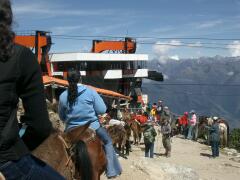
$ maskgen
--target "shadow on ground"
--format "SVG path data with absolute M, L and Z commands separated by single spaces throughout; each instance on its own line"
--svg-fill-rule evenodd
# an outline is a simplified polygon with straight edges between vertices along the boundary
M 207 157 L 209 158 L 213 156 L 212 155 L 207 153 L 200 153 L 200 156 Z

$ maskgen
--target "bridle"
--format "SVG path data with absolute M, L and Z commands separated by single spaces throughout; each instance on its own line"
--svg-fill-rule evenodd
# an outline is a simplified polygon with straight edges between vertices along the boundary
M 58 135 L 57 138 L 61 141 L 64 146 L 65 149 L 67 153 L 67 160 L 65 164 L 65 170 L 69 167 L 70 167 L 70 171 L 72 179 L 75 180 L 75 176 L 76 172 L 75 173 L 74 163 L 72 159 L 73 154 L 74 156 L 73 149 L 74 148 L 76 147 L 72 145 L 68 145 L 68 144 L 64 138 L 60 135 Z
M 75 176 L 76 174 L 75 168 L 72 167 L 75 167 L 74 162 L 72 157 L 74 156 L 74 150 L 76 146 L 76 144 L 72 144 L 68 143 L 69 141 L 61 135 L 57 135 L 58 139 L 62 142 L 67 153 L 67 162 L 65 164 L 65 168 L 66 170 L 69 166 L 70 168 L 71 176 L 73 180 L 76 180 Z M 91 136 L 83 140 L 86 144 L 90 144 L 89 143 L 96 140 L 96 132 L 93 130 L 89 128 L 91 131 Z

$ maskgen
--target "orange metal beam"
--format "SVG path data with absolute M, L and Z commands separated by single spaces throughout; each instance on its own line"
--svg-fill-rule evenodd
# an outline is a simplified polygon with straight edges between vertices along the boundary
M 42 49 L 47 46 L 49 45 L 49 40 L 50 36 L 47 35 L 47 32 L 44 32 L 36 31 L 36 34 L 34 35 L 19 35 L 15 36 L 14 42 L 17 44 L 30 48 L 35 48 L 35 52 L 39 65 L 41 62 L 43 53 Z M 46 65 L 47 72 L 51 77 L 51 72 L 50 65 L 48 57 L 48 55 L 44 55 L 47 57 L 44 57 Z
M 102 41 L 94 40 L 93 43 L 92 52 L 96 53 L 100 53 L 108 50 L 115 51 L 126 51 L 126 53 L 135 53 L 136 49 L 136 42 L 134 41 L 130 38 L 126 38 L 126 40 L 124 41 Z
M 35 47 L 35 43 L 36 37 L 35 35 L 31 36 L 16 36 L 14 40 L 16 44 L 22 45 L 30 48 L 34 48 Z M 47 37 L 43 36 L 39 36 L 38 39 L 38 43 L 40 47 L 46 46 L 47 44 Z

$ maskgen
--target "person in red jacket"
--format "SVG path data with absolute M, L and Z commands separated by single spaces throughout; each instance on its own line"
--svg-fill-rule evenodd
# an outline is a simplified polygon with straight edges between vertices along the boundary
M 180 120 L 181 126 L 180 124 L 182 131 L 182 133 L 185 137 L 185 139 L 188 133 L 188 112 L 184 112 L 184 115 L 180 118 L 179 122 Z

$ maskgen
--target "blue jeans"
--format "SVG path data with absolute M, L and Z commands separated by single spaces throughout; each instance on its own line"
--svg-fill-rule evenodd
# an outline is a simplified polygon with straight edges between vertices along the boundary
M 219 142 L 217 141 L 213 141 L 211 142 L 212 156 L 214 157 L 218 157 L 219 155 Z
M 104 144 L 104 148 L 106 155 L 107 162 L 107 166 L 106 173 L 107 177 L 113 177 L 121 174 L 122 170 L 121 166 L 117 157 L 115 151 L 113 147 L 112 141 L 107 132 L 103 127 L 101 127 L 96 130 L 97 137 L 98 136 Z
M 189 126 L 185 125 L 183 130 L 183 134 L 185 138 L 186 139 L 188 135 L 188 127 Z
M 4 164 L 0 167 L 0 170 L 7 180 L 41 180 L 45 179 L 54 180 L 64 180 L 65 178 L 63 177 L 54 170 L 52 168 L 42 161 L 33 156 L 29 155 L 25 155 L 27 156 L 23 156 L 20 160 L 16 161 L 10 161 Z
M 149 151 L 150 153 L 150 158 L 153 158 L 154 152 L 154 143 L 145 143 L 145 157 L 149 157 Z
M 188 134 L 187 139 L 193 140 L 191 139 L 193 139 L 194 127 L 193 125 L 190 125 L 188 130 Z

